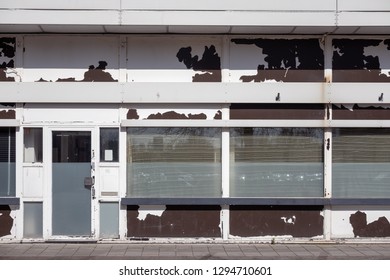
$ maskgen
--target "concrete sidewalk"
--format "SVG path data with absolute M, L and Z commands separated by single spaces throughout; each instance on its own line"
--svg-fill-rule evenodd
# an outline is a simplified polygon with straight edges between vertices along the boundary
M 163 244 L 147 243 L 143 244 L 137 243 L 100 243 L 88 244 L 82 243 L 78 244 L 60 243 L 0 243 L 0 259 L 38 259 L 42 260 L 57 259 L 87 259 L 91 260 L 96 259 L 190 259 L 198 260 L 213 259 L 266 259 L 270 260 L 279 259 L 283 260 L 304 259 L 310 260 L 314 259 L 349 259 L 353 260 L 360 259 L 368 260 L 373 259 L 382 259 L 386 260 L 390 259 L 390 244 L 385 243 L 359 244 L 283 244 L 236 243 L 234 244 L 229 243 L 205 244 L 206 243 L 192 244 Z

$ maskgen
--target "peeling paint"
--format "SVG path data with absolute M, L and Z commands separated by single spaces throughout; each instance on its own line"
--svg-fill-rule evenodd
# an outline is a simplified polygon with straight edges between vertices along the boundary
M 178 52 L 176 56 L 180 62 L 182 62 L 186 65 L 187 69 L 191 69 L 191 68 L 195 71 L 205 72 L 201 74 L 194 74 L 192 81 L 195 82 L 222 82 L 221 69 L 220 58 L 218 54 L 214 45 L 212 45 L 209 47 L 205 46 L 203 55 L 201 59 L 196 55 L 192 57 L 192 49 L 190 46 L 181 48 Z
M 16 116 L 15 111 L 16 110 L 3 110 L 1 111 L 0 112 L 0 119 L 15 119 Z
M 332 111 L 332 119 L 364 119 L 368 120 L 370 119 L 381 120 L 385 120 L 390 119 L 390 106 L 374 106 L 370 105 L 350 104 L 333 104 Z
M 6 236 L 11 234 L 11 232 L 14 220 L 11 215 L 11 209 L 8 205 L 4 206 L 0 205 L 0 237 Z
M 105 72 L 107 65 L 108 65 L 106 61 L 99 61 L 97 67 L 93 66 L 95 65 L 90 65 L 88 70 L 84 73 L 84 79 L 77 81 L 74 77 L 66 78 L 59 78 L 55 81 L 57 82 L 117 82 L 118 80 L 113 79 L 110 73 L 106 72 Z M 48 81 L 41 78 L 35 82 L 48 82 Z
M 187 115 L 183 114 L 180 114 L 174 111 L 167 111 L 169 112 L 161 113 L 163 114 L 159 113 L 149 115 L 147 119 L 206 119 L 207 117 L 204 113 L 196 114 L 191 114 L 191 113 Z
M 378 218 L 379 219 L 370 223 L 367 223 L 367 217 L 366 213 L 359 211 L 355 213 L 350 215 L 349 221 L 353 228 L 353 232 L 355 237 L 390 237 L 390 224 L 387 218 L 383 216 Z
M 165 210 L 161 216 L 153 215 L 146 215 L 144 220 L 138 219 L 140 206 L 128 206 L 127 213 L 128 237 L 137 237 L 141 238 L 158 237 L 221 237 L 221 230 L 219 226 L 220 220 L 220 216 L 221 206 L 216 206 L 176 205 L 178 206 L 167 205 Z
M 231 206 L 230 219 L 230 233 L 235 236 L 247 237 L 260 236 L 281 236 L 290 235 L 293 237 L 311 237 L 321 235 L 323 235 L 323 216 L 321 215 L 322 207 L 314 206 L 296 207 L 298 206 Z
M 139 119 L 139 115 L 137 114 L 137 110 L 135 109 L 129 109 L 127 115 L 127 119 Z
M 219 110 L 218 110 L 214 117 L 215 120 L 221 120 L 222 118 L 222 112 Z
M 389 53 L 390 48 L 384 46 L 387 45 L 389 40 L 357 39 L 333 39 L 333 46 L 334 50 L 333 55 L 333 82 L 390 82 L 390 77 L 382 68 L 390 65 L 389 57 L 390 51 Z M 383 53 L 380 56 L 379 53 Z
M 254 45 L 261 49 L 261 55 L 265 55 L 264 59 L 264 63 L 257 66 L 257 75 L 242 75 L 239 79 L 243 82 L 264 82 L 268 81 L 285 82 L 322 82 L 324 79 L 324 54 L 320 44 L 320 40 L 316 39 L 247 39 L 237 38 L 230 41 L 238 45 Z
M 10 77 L 10 73 L 11 69 L 15 67 L 14 62 L 15 53 L 16 49 L 15 44 L 16 44 L 16 40 L 15 38 L 7 37 L 0 37 L 0 81 L 15 81 L 15 77 Z
M 166 210 L 166 206 L 162 205 L 140 205 L 138 211 L 138 217 L 137 217 L 140 221 L 144 221 L 146 219 L 147 215 L 158 216 L 156 217 L 161 217 L 165 210 Z

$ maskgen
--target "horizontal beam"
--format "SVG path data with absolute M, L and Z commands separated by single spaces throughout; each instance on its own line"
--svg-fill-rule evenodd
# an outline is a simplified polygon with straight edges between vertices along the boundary
M 288 205 L 292 206 L 321 205 L 390 205 L 390 199 L 377 198 L 236 198 L 233 197 L 229 198 L 121 198 L 121 204 L 124 205 L 264 205 L 262 206 L 271 205 Z
M 376 104 L 383 104 L 390 103 L 390 83 L 189 83 L 181 82 L 131 83 L 97 82 L 92 83 L 84 82 L 38 82 L 1 82 L 0 87 L 0 101 L 7 102 L 52 103 L 208 103 L 305 103 Z
M 19 127 L 21 122 L 20 121 L 19 119 L 0 119 L 0 127 Z
M 16 197 L 0 197 L 0 205 L 20 205 L 20 198 Z

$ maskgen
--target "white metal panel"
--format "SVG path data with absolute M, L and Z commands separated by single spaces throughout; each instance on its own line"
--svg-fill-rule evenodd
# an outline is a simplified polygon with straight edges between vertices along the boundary
M 336 103 L 346 103 L 344 104 L 352 103 L 381 104 L 390 103 L 390 83 L 333 83 L 329 86 L 330 88 L 331 96 L 329 96 L 329 102 Z
M 82 81 L 90 66 L 99 67 L 99 61 L 105 61 L 108 67 L 102 72 L 111 74 L 113 79 L 118 79 L 119 75 L 119 37 L 89 36 L 38 36 L 25 36 L 24 41 L 24 67 L 23 82 L 34 82 L 42 79 L 48 81 L 54 81 L 61 79 L 73 78 L 77 81 Z
M 390 11 L 390 1 L 386 0 L 373 0 L 369 1 L 365 0 L 337 0 L 338 4 L 338 10 L 341 11 Z
M 275 1 L 259 0 L 255 1 L 251 0 L 243 0 L 239 1 L 233 0 L 220 0 L 216 1 L 202 0 L 195 1 L 177 0 L 150 0 L 146 1 L 140 0 L 122 0 L 122 9 L 150 9 L 173 10 L 261 10 L 282 11 L 291 10 L 295 11 L 300 10 L 322 10 L 327 11 L 336 9 L 336 0 L 324 1 L 296 0 L 297 1 L 283 0 Z
M 20 126 L 20 120 L 18 119 L 0 119 L 0 127 L 16 127 Z
M 243 11 L 205 11 L 201 12 L 197 11 L 135 11 L 130 10 L 122 12 L 121 23 L 123 25 L 165 25 L 172 26 L 176 25 L 189 26 L 273 26 L 335 26 L 335 12 L 290 12 L 292 13 L 263 11 L 259 12 Z M 363 25 L 361 21 L 359 25 Z
M 129 82 L 192 82 L 192 77 L 198 73 L 203 73 L 200 71 L 195 71 L 191 69 L 187 69 L 186 65 L 177 58 L 177 54 L 181 48 L 192 47 L 191 56 L 197 56 L 201 60 L 206 47 L 214 46 L 219 57 L 221 57 L 222 50 L 221 47 L 221 37 L 188 37 L 184 36 L 156 37 L 140 37 L 134 36 L 128 38 L 127 65 L 128 70 L 127 74 Z
M 23 169 L 23 197 L 26 198 L 42 198 L 43 196 L 43 166 L 24 166 Z
M 98 82 L 91 83 L 83 82 L 78 83 L 74 82 L 53 83 L 29 82 L 18 83 L 8 82 L 2 82 L 0 85 L 0 99 L 4 102 L 20 102 L 69 103 L 118 103 L 122 102 L 122 98 L 123 84 Z
M 66 26 L 67 25 L 105 25 L 120 24 L 120 15 L 119 11 L 102 11 L 94 10 L 90 11 L 84 10 L 85 11 L 78 10 L 74 11 L 68 10 L 19 10 L 0 10 L 1 23 L 9 25 L 12 24 L 19 25 L 28 24 L 26 25 L 37 24 L 58 24 Z
M 48 0 L 36 0 L 32 1 L 28 0 L 14 0 L 12 1 L 2 1 L 0 5 L 0 9 L 41 9 L 45 10 L 50 9 L 63 9 L 67 10 L 88 9 L 120 9 L 120 4 L 121 0 L 109 0 L 111 1 L 103 0 L 85 0 L 81 1 L 77 0 L 58 0 L 54 1 Z
M 338 20 L 337 25 L 342 27 L 345 26 L 355 26 L 359 27 L 363 26 L 367 26 L 390 27 L 390 12 L 340 12 L 338 15 Z
M 328 122 L 323 120 L 122 120 L 121 125 L 123 127 L 219 127 L 223 128 L 236 127 L 324 127 L 328 125 Z
M 50 124 L 63 123 L 68 123 L 70 122 L 75 125 L 80 124 L 100 123 L 101 124 L 117 124 L 119 121 L 119 110 L 117 105 L 101 105 L 93 104 L 89 105 L 85 104 L 48 104 L 44 105 L 36 104 L 26 104 L 23 111 L 23 124 L 36 123 L 46 123 Z
M 101 167 L 99 168 L 100 180 L 100 193 L 111 193 L 113 192 L 119 194 L 119 167 L 115 166 L 113 167 Z

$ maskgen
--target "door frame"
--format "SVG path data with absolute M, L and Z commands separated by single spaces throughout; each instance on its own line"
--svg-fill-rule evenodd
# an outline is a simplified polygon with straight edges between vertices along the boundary
M 47 235 L 48 239 L 53 240 L 75 240 L 73 239 L 82 240 L 97 240 L 97 216 L 98 203 L 98 199 L 96 199 L 96 194 L 94 200 L 92 197 L 92 189 L 95 188 L 95 195 L 97 192 L 95 184 L 91 189 L 91 236 L 77 236 L 57 235 L 53 235 L 53 225 L 52 221 L 53 205 L 53 191 L 52 193 L 53 185 L 53 151 L 52 153 L 53 145 L 53 132 L 58 131 L 75 131 L 90 132 L 91 136 L 91 177 L 96 177 L 96 165 L 97 147 L 98 133 L 97 135 L 98 128 L 91 126 L 55 126 L 51 127 L 48 127 L 45 140 L 47 149 L 48 168 L 47 185 L 47 216 L 46 222 L 47 228 Z

